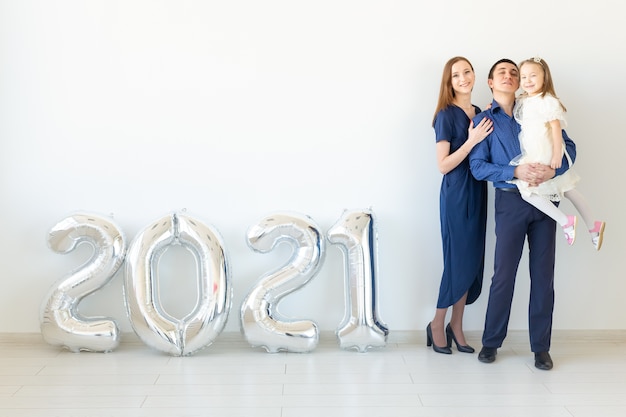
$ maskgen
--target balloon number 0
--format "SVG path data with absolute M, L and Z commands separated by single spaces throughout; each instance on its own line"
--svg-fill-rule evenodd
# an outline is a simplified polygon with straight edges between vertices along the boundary
M 175 213 L 154 222 L 141 231 L 130 246 L 127 254 L 124 291 L 128 315 L 135 332 L 144 343 L 175 356 L 188 355 L 211 344 L 224 327 L 230 309 L 231 293 L 227 263 L 222 241 L 218 234 L 210 227 L 186 215 Z M 179 244 L 190 250 L 196 259 L 198 299 L 194 310 L 182 319 L 173 318 L 163 310 L 158 299 L 158 280 L 155 279 L 160 256 L 169 246 Z
M 174 356 L 190 355 L 214 342 L 224 327 L 231 307 L 232 291 L 227 255 L 220 234 L 211 227 L 183 213 L 173 213 L 155 221 L 137 235 L 127 249 L 124 235 L 114 221 L 94 214 L 78 213 L 69 216 L 58 223 L 49 231 L 48 242 L 51 249 L 59 253 L 69 253 L 84 241 L 94 248 L 92 257 L 83 265 L 55 283 L 44 300 L 40 315 L 41 332 L 47 343 L 68 348 L 74 352 L 84 351 L 105 352 L 114 350 L 119 345 L 120 331 L 114 319 L 104 317 L 92 318 L 82 317 L 76 310 L 81 300 L 109 283 L 121 266 L 125 263 L 124 299 L 128 316 L 134 331 L 143 342 L 156 349 Z M 290 320 L 277 314 L 276 306 L 283 297 L 303 287 L 317 274 L 324 260 L 326 238 L 320 233 L 320 229 L 309 216 L 285 212 L 266 217 L 248 230 L 247 238 L 250 249 L 263 253 L 273 250 L 280 242 L 289 242 L 293 249 L 292 256 L 284 266 L 261 277 L 242 302 L 240 313 L 241 331 L 251 346 L 261 346 L 269 352 L 308 352 L 314 350 L 319 340 L 319 331 L 316 323 L 310 320 Z M 364 352 L 373 347 L 385 347 L 389 329 L 377 318 L 376 303 L 377 296 L 376 229 L 372 211 L 345 211 L 328 233 L 328 242 L 339 245 L 344 254 L 345 316 L 336 333 L 341 348 Z M 160 257 L 171 245 L 181 245 L 190 251 L 196 260 L 198 298 L 193 310 L 181 319 L 170 316 L 161 307 L 157 274 Z

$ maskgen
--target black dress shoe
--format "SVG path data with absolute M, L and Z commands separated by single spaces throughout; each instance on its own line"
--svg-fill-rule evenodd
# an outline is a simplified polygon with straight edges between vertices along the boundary
M 495 361 L 497 353 L 497 348 L 493 348 L 485 347 L 483 346 L 478 356 L 478 360 L 481 362 L 486 363 L 491 363 Z
M 544 351 L 546 352 L 536 352 L 535 355 L 535 367 L 542 370 L 549 370 L 553 368 L 553 362 L 549 353 L 550 352 Z
M 449 346 L 445 346 L 441 347 L 436 345 L 432 336 L 431 324 L 429 323 L 426 329 L 427 339 L 427 346 L 431 346 L 432 345 L 433 350 L 438 353 L 447 354 L 451 354 L 452 352 Z
M 445 330 L 445 331 L 447 338 L 447 344 L 449 348 L 452 344 L 452 341 L 454 341 L 459 352 L 468 353 L 474 353 L 475 349 L 472 347 L 468 345 L 460 345 L 456 338 L 454 333 L 449 323 L 448 324 Z

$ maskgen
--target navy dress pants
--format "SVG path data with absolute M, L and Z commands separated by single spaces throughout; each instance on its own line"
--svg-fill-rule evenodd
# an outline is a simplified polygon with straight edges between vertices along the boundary
M 499 348 L 506 337 L 517 271 L 526 239 L 528 240 L 529 255 L 530 293 L 528 320 L 531 350 L 535 352 L 549 351 L 550 347 L 554 301 L 554 280 L 556 225 L 554 220 L 523 200 L 517 190 L 507 192 L 496 188 L 495 199 L 495 223 L 496 243 L 494 263 L 494 273 L 491 284 L 482 343 L 484 347 Z

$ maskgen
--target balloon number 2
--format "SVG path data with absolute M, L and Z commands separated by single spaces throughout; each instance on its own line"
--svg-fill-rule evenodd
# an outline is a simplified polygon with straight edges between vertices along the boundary
M 94 248 L 92 257 L 83 265 L 55 283 L 43 303 L 40 316 L 41 332 L 47 343 L 68 348 L 74 352 L 84 351 L 105 352 L 114 350 L 119 345 L 120 331 L 114 319 L 105 317 L 91 318 L 81 316 L 76 308 L 83 298 L 107 285 L 125 262 L 124 299 L 128 316 L 134 331 L 143 342 L 156 349 L 174 356 L 190 355 L 214 342 L 224 328 L 231 307 L 232 291 L 228 261 L 222 238 L 216 230 L 184 213 L 173 213 L 155 221 L 140 232 L 126 250 L 126 240 L 121 230 L 112 220 L 90 213 L 78 213 L 69 216 L 54 226 L 49 233 L 48 242 L 51 249 L 60 253 L 69 253 L 84 241 Z M 336 332 L 341 348 L 365 352 L 370 348 L 386 346 L 388 330 L 377 318 L 376 248 L 377 240 L 374 216 L 371 210 L 353 211 L 346 210 L 325 238 L 312 218 L 296 213 L 283 212 L 266 217 L 249 229 L 247 236 L 250 249 L 263 253 L 271 252 L 280 242 L 290 243 L 293 249 L 292 256 L 284 266 L 261 277 L 242 302 L 240 313 L 241 330 L 250 345 L 263 347 L 269 352 L 308 352 L 314 350 L 319 340 L 318 325 L 310 320 L 289 320 L 278 313 L 276 306 L 283 297 L 305 286 L 318 272 L 324 260 L 326 240 L 339 246 L 344 254 L 345 316 Z M 196 261 L 197 301 L 191 312 L 182 318 L 171 317 L 162 307 L 159 294 L 158 267 L 161 256 L 171 245 L 181 245 L 191 252 Z
M 116 348 L 119 343 L 119 329 L 115 321 L 105 318 L 83 318 L 77 312 L 78 303 L 85 297 L 108 283 L 123 263 L 126 250 L 125 238 L 120 229 L 111 221 L 101 217 L 85 214 L 76 214 L 61 221 L 50 230 L 48 238 L 48 243 L 51 249 L 59 253 L 70 253 L 82 242 L 90 243 L 94 249 L 93 256 L 84 264 L 56 283 L 49 292 L 41 309 L 40 317 L 41 331 L 46 341 L 51 344 L 65 346 L 76 353 L 80 350 L 101 351 L 110 351 Z

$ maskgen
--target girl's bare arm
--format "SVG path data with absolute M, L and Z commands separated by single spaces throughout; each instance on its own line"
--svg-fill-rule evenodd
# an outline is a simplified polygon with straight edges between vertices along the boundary
M 561 167 L 563 154 L 563 140 L 561 128 L 559 120 L 553 120 L 549 122 L 552 144 L 552 156 L 550 166 L 551 168 L 556 169 Z

